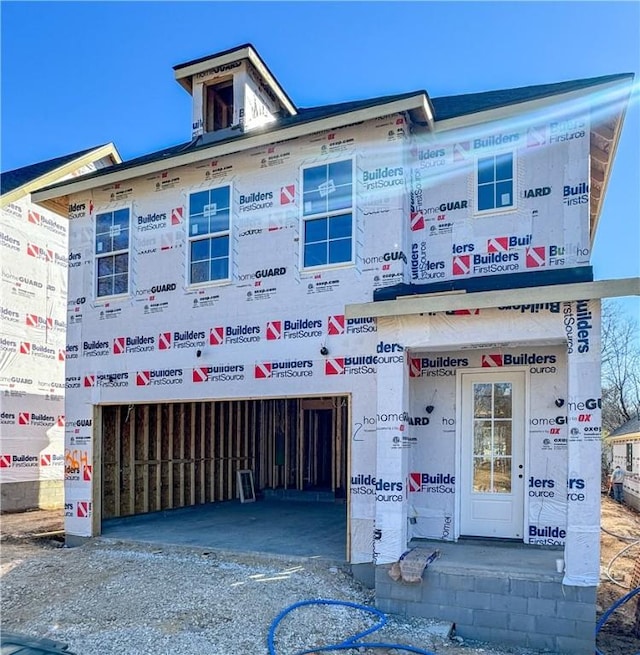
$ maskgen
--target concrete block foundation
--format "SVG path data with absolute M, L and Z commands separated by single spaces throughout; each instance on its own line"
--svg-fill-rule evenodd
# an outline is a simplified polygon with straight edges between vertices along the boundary
M 554 570 L 555 558 L 562 555 L 556 550 L 543 550 L 516 545 L 511 548 L 502 546 L 488 559 L 484 558 L 485 550 L 473 545 L 447 544 L 441 557 L 426 568 L 420 583 L 395 582 L 388 574 L 391 565 L 376 566 L 375 579 L 376 606 L 383 611 L 393 614 L 437 619 L 454 623 L 455 634 L 467 639 L 486 641 L 491 643 L 550 651 L 559 655 L 592 655 L 595 651 L 596 587 L 569 587 L 562 584 L 562 575 Z
M 49 510 L 62 509 L 64 505 L 64 484 L 62 480 L 43 480 L 35 481 L 4 483 L 0 486 L 0 512 L 19 512 L 34 509 L 44 509 Z

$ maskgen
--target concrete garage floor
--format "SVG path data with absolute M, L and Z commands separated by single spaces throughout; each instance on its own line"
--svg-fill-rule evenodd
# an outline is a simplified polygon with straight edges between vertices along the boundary
M 339 562 L 346 562 L 346 504 L 339 502 L 317 502 L 274 500 L 260 500 L 250 503 L 241 503 L 237 501 L 222 502 L 131 517 L 102 521 L 102 537 L 149 543 L 190 546 L 242 553 L 264 553 L 276 555 L 322 558 Z
M 102 537 L 157 544 L 192 546 L 230 552 L 321 558 L 342 563 L 346 561 L 346 504 L 342 502 L 313 501 L 267 498 L 244 504 L 235 500 L 103 521 Z M 470 573 L 480 570 L 485 572 L 498 571 L 536 576 L 540 575 L 561 578 L 555 571 L 555 560 L 563 555 L 562 548 L 541 547 L 533 548 L 522 543 L 492 541 L 479 539 L 462 539 L 456 543 L 414 539 L 408 546 L 440 551 L 441 557 L 430 565 L 431 570 L 444 571 L 455 570 Z

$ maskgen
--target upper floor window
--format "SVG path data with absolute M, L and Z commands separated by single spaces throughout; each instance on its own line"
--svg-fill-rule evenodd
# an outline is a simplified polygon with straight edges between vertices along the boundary
M 230 127 L 233 122 L 233 79 L 222 82 L 205 86 L 205 131 L 210 132 L 215 131 Z
M 303 172 L 303 267 L 306 268 L 353 262 L 353 164 L 351 159 L 307 168 Z
M 477 164 L 477 209 L 480 212 L 514 207 L 514 160 L 513 153 L 504 153 L 480 158 Z
M 96 294 L 99 298 L 129 293 L 129 254 L 130 232 L 130 212 L 128 208 L 97 214 L 95 244 L 97 281 Z
M 225 280 L 229 279 L 230 241 L 230 186 L 224 186 L 190 194 L 189 201 L 189 284 L 196 284 L 214 281 Z

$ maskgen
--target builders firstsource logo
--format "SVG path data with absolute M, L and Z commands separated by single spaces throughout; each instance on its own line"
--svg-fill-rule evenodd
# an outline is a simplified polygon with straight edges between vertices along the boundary
M 493 252 L 485 254 L 466 254 L 455 256 L 452 261 L 452 272 L 453 276 L 461 276 L 473 274 L 482 274 L 515 271 L 519 270 L 520 253 L 516 252 Z
M 39 466 L 39 456 L 33 455 L 17 454 L 19 455 L 0 455 L 0 468 L 35 468 Z
M 92 503 L 89 501 L 77 501 L 75 504 L 75 518 L 91 518 L 92 512 Z
M 424 377 L 432 377 L 455 376 L 457 368 L 469 367 L 469 359 L 464 357 L 436 356 L 438 357 L 409 358 L 409 375 L 411 378 Z
M 11 412 L 2 411 L 0 414 L 0 424 L 14 425 L 16 421 L 16 417 L 15 413 Z
M 209 345 L 215 346 L 219 345 L 245 343 L 252 343 L 259 342 L 261 337 L 261 328 L 257 325 L 240 324 L 235 326 L 218 326 L 210 329 L 209 340 Z
M 0 246 L 4 247 L 11 250 L 19 252 L 21 249 L 21 242 L 17 239 L 8 234 L 0 231 Z
M 56 360 L 56 350 L 47 346 L 29 342 L 21 342 L 19 352 L 22 355 L 26 355 L 38 358 L 50 360 Z
M 308 377 L 313 376 L 313 361 L 309 360 L 289 360 L 285 361 L 276 361 L 259 363 L 254 366 L 254 379 L 260 379 L 285 378 Z
M 404 349 L 401 344 L 393 343 L 388 343 L 381 341 L 376 347 L 376 355 L 369 355 L 351 356 L 327 358 L 325 361 L 325 375 L 360 375 L 375 374 L 377 370 L 377 365 L 389 363 L 402 363 L 404 360 Z
M 554 365 L 557 359 L 555 355 L 543 355 L 535 353 L 522 353 L 518 354 L 484 354 L 481 358 L 481 366 L 484 368 L 496 368 L 514 366 L 529 366 L 530 373 L 555 373 L 557 369 Z
M 18 426 L 37 426 L 50 427 L 56 424 L 56 420 L 53 416 L 43 413 L 23 412 L 19 412 L 17 422 Z
M 240 194 L 238 203 L 240 212 L 250 212 L 263 209 L 268 209 L 273 207 L 273 201 L 274 193 L 271 191 L 255 191 L 247 194 Z
M 403 499 L 403 492 L 404 486 L 402 482 L 398 481 L 390 481 L 370 475 L 360 474 L 351 477 L 351 495 L 368 495 L 375 496 L 376 502 L 401 502 Z
M 593 327 L 593 316 L 589 306 L 589 302 L 585 300 L 575 302 L 575 311 L 572 303 L 569 302 L 563 303 L 563 321 L 568 344 L 567 350 L 570 355 L 576 351 L 581 354 L 588 353 L 591 346 L 591 338 Z
M 202 331 L 184 330 L 186 331 L 163 332 L 159 334 L 157 342 L 157 347 L 160 351 L 173 349 L 196 348 L 201 348 L 205 346 L 206 340 L 206 333 Z M 149 344 L 139 344 L 145 346 Z M 154 339 L 152 336 L 148 339 Z
M 82 356 L 87 357 L 106 356 L 110 354 L 110 346 L 108 341 L 104 340 L 93 340 L 89 341 L 83 341 L 82 346 Z
M 455 476 L 448 473 L 423 473 L 415 472 L 409 474 L 409 483 L 408 488 L 410 493 L 431 493 L 442 494 L 446 493 L 453 494 L 455 491 Z
M 109 388 L 128 387 L 129 373 L 127 372 L 122 372 L 120 373 L 110 373 L 90 374 L 83 376 L 83 388 L 89 388 L 94 387 Z
M 514 249 L 530 246 L 532 241 L 532 235 L 530 234 L 523 236 L 511 236 L 493 237 L 487 240 L 487 253 L 507 252 Z
M 167 214 L 164 212 L 160 213 L 154 212 L 141 216 L 137 216 L 137 223 L 138 231 L 146 231 L 166 228 L 167 222 Z
M 327 320 L 327 336 L 336 336 L 346 334 L 354 334 L 376 332 L 377 328 L 376 323 L 374 318 L 352 318 L 346 319 L 344 315 L 330 315 Z
M 63 466 L 64 462 L 64 455 L 60 454 L 52 454 L 40 454 L 40 461 L 39 463 L 41 468 L 58 467 Z
M 183 369 L 156 369 L 154 370 L 148 370 L 138 371 L 136 374 L 136 386 L 161 386 L 183 384 Z
M 155 348 L 155 337 L 143 335 L 116 337 L 113 341 L 113 354 L 116 355 L 128 353 L 135 353 L 153 351 Z
M 212 366 L 197 367 L 192 370 L 192 383 L 199 383 L 241 381 L 245 379 L 244 369 L 246 368 L 241 364 L 230 363 L 226 364 L 219 364 Z
M 268 321 L 265 329 L 266 339 L 270 341 L 284 339 L 290 339 L 322 337 L 322 321 L 319 319 L 298 318 L 293 320 L 278 320 Z

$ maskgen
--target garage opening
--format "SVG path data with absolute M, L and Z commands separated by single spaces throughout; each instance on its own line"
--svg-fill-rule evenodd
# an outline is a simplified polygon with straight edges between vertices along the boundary
M 105 520 L 238 499 L 237 470 L 251 470 L 258 498 L 275 490 L 300 494 L 307 492 L 324 492 L 337 501 L 346 499 L 349 399 L 346 395 L 314 398 L 288 398 L 256 400 L 209 401 L 105 406 L 101 408 L 102 472 L 101 519 Z

